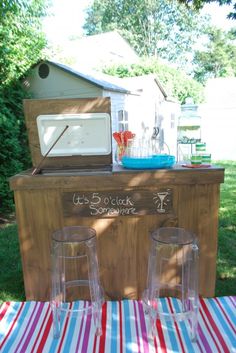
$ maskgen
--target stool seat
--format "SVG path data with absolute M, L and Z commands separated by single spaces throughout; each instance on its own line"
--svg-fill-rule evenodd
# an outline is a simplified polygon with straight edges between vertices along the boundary
M 65 227 L 61 230 L 55 231 L 52 235 L 52 240 L 53 240 L 57 242 L 69 243 L 86 242 L 90 240 L 91 239 L 93 240 L 96 236 L 96 231 L 92 228 L 87 227 L 83 226 L 74 226 L 70 227 Z
M 80 315 L 92 315 L 95 329 L 96 335 L 102 335 L 101 322 L 101 311 L 104 300 L 103 291 L 99 279 L 99 273 L 96 246 L 96 232 L 93 228 L 81 226 L 74 226 L 70 227 L 65 227 L 52 233 L 52 246 L 51 250 L 52 266 L 52 280 L 51 305 L 53 316 L 53 334 L 54 338 L 59 338 L 63 319 L 65 315 L 69 317 Z M 88 301 L 88 305 L 81 307 L 75 303 L 80 300 L 84 300 Z
M 143 301 L 145 305 L 146 312 L 149 316 L 153 335 L 157 335 L 156 328 L 156 319 L 167 321 L 171 320 L 178 321 L 185 320 L 189 322 L 191 340 L 195 341 L 197 337 L 198 303 L 198 247 L 195 235 L 191 232 L 187 231 L 182 228 L 169 227 L 165 228 L 160 228 L 152 233 L 150 239 L 151 240 L 148 263 L 147 287 L 143 294 Z M 168 309 L 161 299 L 163 297 L 171 297 L 175 305 Z

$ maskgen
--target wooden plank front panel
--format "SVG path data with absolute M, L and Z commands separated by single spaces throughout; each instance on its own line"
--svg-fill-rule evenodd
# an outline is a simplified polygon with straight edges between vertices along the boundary
M 214 296 L 215 289 L 216 273 L 217 248 L 218 242 L 218 211 L 220 202 L 219 197 L 219 185 L 199 185 L 196 187 L 198 196 L 197 202 L 199 219 L 197 233 L 199 238 L 200 248 L 200 288 L 205 296 Z
M 215 289 L 216 267 L 217 248 L 218 228 L 219 189 L 219 185 L 203 185 L 189 185 L 178 187 L 178 207 L 177 211 L 179 226 L 192 231 L 196 234 L 199 244 L 199 290 L 200 294 L 206 297 L 209 296 L 214 296 Z
M 63 227 L 63 220 L 60 202 L 61 202 L 60 195 L 57 190 L 48 190 L 44 192 L 30 190 L 23 192 L 15 192 L 16 214 L 17 218 L 20 249 L 21 254 L 25 288 L 25 292 L 27 300 L 50 300 L 51 276 L 51 263 L 50 254 L 51 236 L 52 232 Z
M 90 226 L 96 229 L 98 240 L 98 256 L 101 282 L 105 291 L 106 299 L 115 300 L 125 298 L 134 299 L 141 298 L 146 285 L 149 247 L 150 243 L 149 239 L 150 233 L 159 227 L 169 219 L 173 219 L 172 215 L 167 215 L 157 216 L 150 215 L 139 217 L 118 217 L 103 219 L 98 219 L 90 217 L 84 218 L 69 217 L 64 219 L 67 226 L 79 224 Z
M 60 191 L 50 189 L 43 192 L 39 191 L 31 190 L 20 192 L 15 192 L 15 198 L 17 213 L 17 220 L 19 228 L 19 237 L 26 295 L 27 300 L 49 300 L 50 296 L 51 280 L 50 263 L 50 254 L 51 234 L 57 229 L 70 225 L 84 225 L 93 227 L 97 230 L 98 244 L 98 256 L 100 267 L 100 273 L 101 279 L 106 295 L 107 299 L 136 298 L 140 298 L 145 287 L 146 283 L 149 242 L 149 233 L 163 224 L 167 225 L 168 219 L 173 219 L 173 214 L 157 215 L 150 215 L 138 217 L 118 217 L 101 219 L 93 217 L 63 217 L 62 197 Z
M 51 278 L 50 269 L 50 240 L 53 231 L 67 225 L 87 225 L 96 228 L 98 239 L 98 254 L 101 278 L 107 297 L 113 299 L 126 297 L 131 298 L 140 298 L 146 284 L 149 241 L 149 233 L 160 226 L 178 226 L 195 232 L 199 240 L 200 254 L 200 294 L 204 296 L 213 296 L 215 284 L 218 226 L 219 184 L 181 185 L 164 185 L 173 191 L 173 205 L 171 213 L 161 214 L 149 214 L 137 216 L 122 216 L 106 218 L 88 217 L 81 217 L 77 215 L 64 215 L 62 200 L 64 192 L 72 192 L 76 189 L 66 189 L 70 185 L 70 179 L 66 178 L 64 184 L 66 188 L 31 189 L 15 190 L 16 209 L 25 286 L 27 300 L 49 300 Z M 77 181 L 78 189 L 82 187 Z M 154 189 L 146 188 L 146 192 Z

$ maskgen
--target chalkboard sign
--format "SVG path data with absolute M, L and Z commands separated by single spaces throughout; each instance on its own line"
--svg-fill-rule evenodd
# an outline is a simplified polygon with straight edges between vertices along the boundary
M 168 188 L 166 189 L 153 190 L 123 191 L 114 191 L 104 192 L 100 191 L 88 192 L 66 192 L 62 194 L 62 197 L 64 216 L 78 215 L 82 217 L 102 217 L 133 216 L 152 214 L 164 214 L 172 212 L 173 204 L 173 190 Z

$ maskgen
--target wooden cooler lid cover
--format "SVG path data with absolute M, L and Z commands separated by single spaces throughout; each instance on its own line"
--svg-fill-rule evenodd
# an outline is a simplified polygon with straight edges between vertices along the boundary
M 53 169 L 93 167 L 107 166 L 112 164 L 112 145 L 111 122 L 111 109 L 110 98 L 92 98 L 82 99 L 43 99 L 39 100 L 35 99 L 24 100 L 24 111 L 33 166 L 34 168 L 41 162 L 45 155 L 48 155 L 43 161 L 42 169 Z M 50 148 L 62 132 L 62 135 L 48 154 Z M 69 127 L 64 131 L 66 126 Z

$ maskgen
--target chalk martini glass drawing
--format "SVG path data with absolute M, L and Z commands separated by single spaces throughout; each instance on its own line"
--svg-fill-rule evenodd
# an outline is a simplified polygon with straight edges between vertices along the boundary
M 160 213 L 165 213 L 166 211 L 164 206 L 168 205 L 167 204 L 165 201 L 166 198 L 169 193 L 164 191 L 163 192 L 159 192 L 155 193 L 154 194 L 153 200 L 157 207 L 157 211 Z

